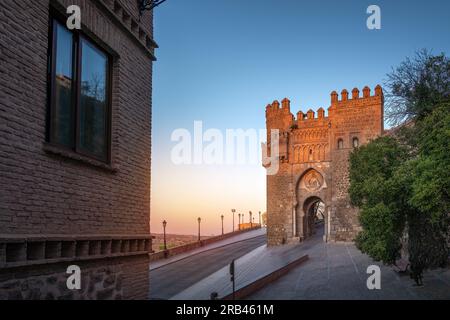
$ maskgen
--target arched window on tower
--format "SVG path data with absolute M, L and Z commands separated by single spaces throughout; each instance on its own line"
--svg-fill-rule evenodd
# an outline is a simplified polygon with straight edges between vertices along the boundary
M 354 137 L 352 141 L 353 147 L 355 148 L 359 147 L 359 139 L 356 137 Z
M 313 151 L 311 148 L 309 151 L 309 161 L 313 161 Z
M 337 144 L 338 149 L 343 149 L 344 148 L 344 144 L 342 139 L 338 139 L 338 146 Z

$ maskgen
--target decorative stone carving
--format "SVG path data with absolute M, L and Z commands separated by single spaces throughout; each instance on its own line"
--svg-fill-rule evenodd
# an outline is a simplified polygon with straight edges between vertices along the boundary
M 324 182 L 323 176 L 318 172 L 315 170 L 310 170 L 310 171 L 306 173 L 302 179 L 301 186 L 308 190 L 312 192 L 317 191 L 323 186 Z
M 303 178 L 303 179 L 305 183 L 305 188 L 311 191 L 316 191 L 320 189 L 322 187 L 323 183 L 323 179 L 322 175 L 315 170 L 310 170 Z

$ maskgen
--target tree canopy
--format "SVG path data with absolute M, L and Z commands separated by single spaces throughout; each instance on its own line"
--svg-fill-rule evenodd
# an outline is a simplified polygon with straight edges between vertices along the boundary
M 449 74 L 444 77 L 442 64 L 446 61 L 447 73 L 449 62 L 448 57 L 442 56 L 428 56 L 415 62 L 416 74 L 422 75 L 417 79 L 409 79 L 405 82 L 402 77 L 411 60 L 404 63 L 398 68 L 394 78 L 391 74 L 392 95 L 396 95 L 404 101 L 398 113 L 407 117 L 411 114 L 414 125 L 402 127 L 395 136 L 386 136 L 380 137 L 357 149 L 350 155 L 350 186 L 349 191 L 352 204 L 360 208 L 360 219 L 362 231 L 355 240 L 358 248 L 376 260 L 393 265 L 400 256 L 403 240 L 407 238 L 407 248 L 410 266 L 414 278 L 419 285 L 423 270 L 444 266 L 448 258 L 448 241 L 450 205 L 450 102 L 448 102 Z
M 387 81 L 385 82 L 386 96 L 386 111 L 387 121 L 393 125 L 397 125 L 406 120 L 415 119 L 420 119 L 430 114 L 435 106 L 450 99 L 450 59 L 444 54 L 433 56 L 428 50 L 424 49 L 416 53 L 414 58 L 408 58 L 395 68 L 387 76 Z

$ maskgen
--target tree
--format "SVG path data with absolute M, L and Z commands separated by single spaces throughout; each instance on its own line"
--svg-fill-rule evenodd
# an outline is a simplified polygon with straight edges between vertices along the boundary
M 408 58 L 390 73 L 387 76 L 387 80 L 384 85 L 387 90 L 386 97 L 386 114 L 388 122 L 393 125 L 397 125 L 406 120 L 415 119 L 421 119 L 432 112 L 434 105 L 450 100 L 450 59 L 442 53 L 434 57 L 428 50 L 424 49 L 416 53 L 414 58 Z
M 450 212 L 450 195 L 449 197 L 450 184 L 450 102 L 436 106 L 432 114 L 416 124 L 413 135 L 417 137 L 415 140 L 419 156 L 417 168 L 417 178 L 413 186 L 413 195 L 411 202 L 413 205 L 423 211 L 430 211 L 434 213 L 432 220 L 436 222 Z
M 404 187 L 407 183 L 407 176 L 402 180 L 393 178 L 397 170 L 407 158 L 407 151 L 393 137 L 381 137 L 360 148 L 350 156 L 350 185 L 349 192 L 352 204 L 360 207 L 360 222 L 363 229 L 356 239 L 356 245 L 363 252 L 367 253 L 376 260 L 392 265 L 399 257 L 401 246 L 401 239 L 405 225 L 405 212 L 410 209 L 404 196 Z
M 449 59 L 442 55 L 433 57 L 422 51 L 415 60 L 406 60 L 391 76 L 391 95 L 396 97 L 396 104 L 390 104 L 391 113 L 403 119 L 411 118 L 413 126 L 404 126 L 393 136 L 381 137 L 355 150 L 350 157 L 350 186 L 349 191 L 352 204 L 360 208 L 360 219 L 362 230 L 355 241 L 358 248 L 376 260 L 393 265 L 399 257 L 402 247 L 402 239 L 406 236 L 412 278 L 420 285 L 424 270 L 444 266 L 448 258 L 448 235 L 450 223 L 450 174 L 450 121 L 449 82 Z
M 407 234 L 409 259 L 412 275 L 416 282 L 420 285 L 423 271 L 427 269 L 444 266 L 447 260 L 448 251 L 447 242 L 449 223 L 448 211 L 449 206 L 448 189 L 450 179 L 444 171 L 450 169 L 449 164 L 445 150 L 436 154 L 436 158 L 432 159 L 421 152 L 417 157 L 395 138 L 391 137 L 381 137 L 358 149 L 350 155 L 350 187 L 349 191 L 352 204 L 360 207 L 360 221 L 363 229 L 356 239 L 356 244 L 359 249 L 376 260 L 393 265 L 400 256 L 403 235 Z M 436 134 L 435 139 L 447 145 L 449 139 L 444 137 L 440 129 L 427 131 L 425 135 Z M 450 118 L 442 116 L 438 125 L 447 123 L 447 128 L 450 129 Z M 433 116 L 445 112 L 450 116 L 450 103 L 446 109 L 437 109 Z M 446 134 L 450 134 L 450 130 Z
M 441 267 L 446 264 L 448 255 L 448 242 L 450 203 L 449 191 L 450 187 L 450 157 L 449 153 L 450 147 L 450 103 L 445 103 L 435 107 L 433 112 L 422 121 L 418 121 L 415 128 L 417 140 L 418 157 L 414 160 L 414 179 L 411 186 L 411 194 L 409 200 L 410 205 L 417 210 L 408 217 L 409 235 L 408 250 L 411 254 L 411 267 L 413 275 L 420 278 L 423 270 L 428 268 Z

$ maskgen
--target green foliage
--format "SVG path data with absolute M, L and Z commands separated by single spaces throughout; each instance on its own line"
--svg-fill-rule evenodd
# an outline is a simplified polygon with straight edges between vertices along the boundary
M 364 206 L 361 215 L 361 224 L 364 229 L 358 236 L 356 240 L 356 244 L 359 249 L 373 257 L 376 260 L 383 261 L 384 263 L 393 264 L 399 255 L 399 251 L 401 247 L 400 238 L 402 230 L 401 220 L 397 214 L 383 203 L 379 203 L 372 207 Z
M 352 204 L 360 206 L 360 220 L 363 230 L 356 240 L 356 244 L 360 250 L 368 254 L 376 260 L 380 260 L 391 265 L 398 258 L 401 245 L 400 241 L 404 226 L 405 201 L 392 201 L 397 197 L 403 197 L 404 185 L 407 179 L 392 179 L 397 169 L 405 160 L 407 156 L 406 149 L 399 144 L 396 140 L 390 137 L 381 137 L 353 152 L 350 157 L 350 185 L 349 192 Z
M 404 129 L 397 137 L 381 137 L 355 150 L 350 157 L 350 186 L 349 191 L 352 204 L 360 207 L 360 220 L 363 230 L 355 240 L 358 248 L 376 260 L 392 265 L 400 257 L 401 239 L 407 234 L 409 258 L 413 277 L 419 284 L 423 270 L 444 266 L 448 257 L 448 247 L 447 240 L 450 223 L 449 219 L 450 209 L 450 102 L 435 105 L 431 112 L 423 118 L 417 118 L 413 127 Z
M 450 212 L 450 199 L 449 195 L 450 183 L 450 103 L 445 103 L 436 107 L 434 111 L 422 121 L 417 121 L 417 136 L 419 137 L 417 147 L 419 155 L 415 172 L 416 178 L 412 186 L 413 192 L 410 202 L 414 207 L 423 212 L 431 212 L 432 223 L 447 224 L 449 219 L 448 215 Z
M 375 205 L 384 199 L 384 190 L 385 186 L 383 185 L 386 180 L 391 177 L 396 168 L 407 158 L 407 150 L 403 147 L 392 137 L 380 137 L 368 144 L 360 147 L 350 155 L 350 177 L 351 183 L 349 191 L 352 204 L 359 206 L 363 204 Z
M 434 223 L 426 213 L 418 211 L 409 215 L 408 218 L 408 251 L 410 254 L 410 262 L 412 271 L 415 273 L 421 274 L 424 270 L 439 267 L 443 267 L 446 265 L 448 256 L 448 248 L 445 234 L 441 229 L 439 225 Z

